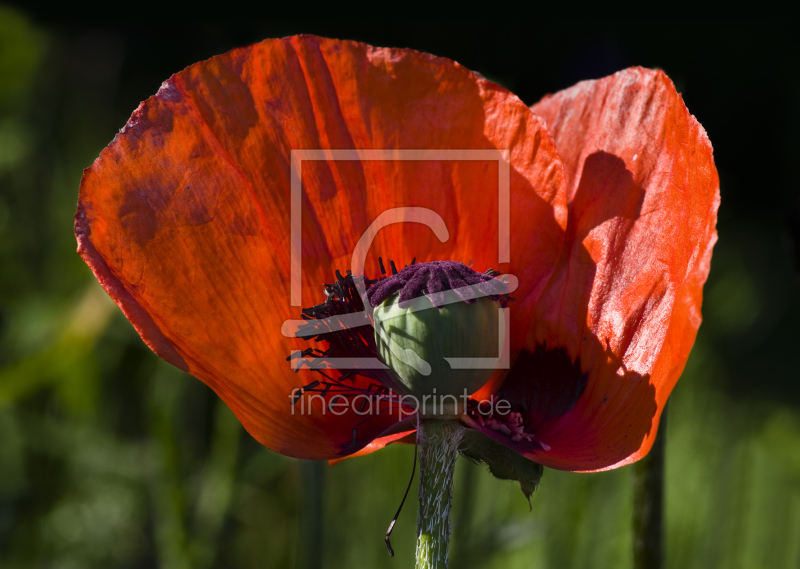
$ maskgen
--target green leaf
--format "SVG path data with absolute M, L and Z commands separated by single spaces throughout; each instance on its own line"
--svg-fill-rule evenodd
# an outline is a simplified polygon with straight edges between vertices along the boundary
M 532 509 L 530 498 L 540 481 L 543 473 L 543 466 L 526 458 L 513 450 L 496 442 L 487 436 L 474 429 L 468 429 L 464 435 L 461 446 L 459 450 L 464 457 L 473 462 L 487 466 L 492 475 L 501 480 L 511 480 L 519 482 L 522 491 Z

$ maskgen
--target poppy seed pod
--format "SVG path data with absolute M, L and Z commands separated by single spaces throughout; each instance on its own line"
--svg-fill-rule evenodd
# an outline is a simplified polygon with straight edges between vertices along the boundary
M 489 380 L 495 368 L 485 364 L 457 366 L 454 360 L 462 358 L 480 358 L 498 361 L 504 338 L 503 314 L 497 302 L 481 298 L 472 303 L 456 302 L 437 308 L 429 298 L 422 297 L 408 303 L 401 303 L 397 294 L 386 300 L 374 310 L 375 338 L 378 354 L 390 369 L 393 377 L 407 389 L 409 393 L 419 398 L 428 395 L 451 395 L 456 398 L 473 394 Z
M 375 307 L 373 315 L 377 353 L 387 366 L 396 382 L 415 397 L 433 396 L 432 409 L 428 409 L 423 398 L 423 415 L 460 415 L 468 397 L 488 382 L 501 359 L 505 338 L 504 312 L 507 288 L 504 282 L 494 278 L 495 272 L 479 273 L 462 263 L 451 261 L 434 261 L 407 266 L 398 273 L 379 281 L 367 293 L 370 304 Z M 443 396 L 447 397 L 448 410 L 434 404 L 444 402 Z

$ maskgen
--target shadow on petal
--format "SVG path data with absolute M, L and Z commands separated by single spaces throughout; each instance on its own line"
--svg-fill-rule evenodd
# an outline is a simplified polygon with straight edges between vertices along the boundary
M 613 294 L 613 279 L 624 275 L 599 273 L 596 259 L 617 259 L 636 252 L 626 250 L 626 237 L 640 216 L 645 190 L 635 184 L 622 159 L 606 152 L 596 152 L 586 158 L 579 186 L 572 202 L 566 235 L 567 245 L 554 275 L 538 302 L 533 333 L 497 392 L 498 396 L 511 402 L 513 411 L 522 413 L 526 419 L 527 429 L 535 434 L 534 442 L 512 443 L 496 433 L 486 433 L 547 466 L 570 470 L 595 470 L 618 463 L 638 450 L 653 428 L 653 420 L 659 411 L 655 386 L 651 383 L 649 370 L 643 373 L 627 369 L 623 361 L 624 354 L 642 324 L 649 325 L 642 316 L 665 299 L 664 290 L 654 287 L 646 296 L 629 300 L 620 313 L 620 326 L 606 331 L 602 338 L 593 332 L 593 323 L 603 304 L 621 302 Z

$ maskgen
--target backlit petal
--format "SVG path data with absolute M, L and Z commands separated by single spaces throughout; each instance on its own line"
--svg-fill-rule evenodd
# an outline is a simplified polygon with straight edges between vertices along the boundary
M 391 435 L 377 438 L 357 452 L 342 458 L 334 459 L 329 460 L 329 464 L 333 466 L 346 459 L 369 455 L 393 443 L 402 444 L 415 444 L 416 436 L 416 430 L 410 431 L 405 431 Z
M 710 144 L 703 128 L 689 112 L 665 73 L 633 67 L 598 81 L 587 81 L 545 99 L 530 109 L 545 120 L 567 171 L 569 212 L 566 255 L 538 302 L 534 329 L 526 347 L 534 360 L 545 361 L 547 353 L 564 348 L 588 379 L 568 412 L 554 418 L 541 409 L 530 411 L 537 418 L 536 435 L 550 445 L 550 451 L 533 453 L 537 461 L 556 468 L 575 470 L 605 469 L 627 464 L 644 456 L 652 445 L 663 406 L 683 369 L 701 321 L 702 287 L 708 274 L 711 252 L 716 236 L 716 213 L 719 202 L 719 185 Z M 548 389 L 546 379 L 529 377 L 527 390 Z M 565 363 L 566 381 L 578 386 L 580 373 L 571 373 Z
M 354 248 L 370 225 L 387 209 L 412 207 L 433 210 L 445 223 L 449 237 L 442 243 L 430 228 L 418 223 L 394 224 L 378 232 L 365 263 L 367 275 L 377 275 L 377 255 L 394 259 L 399 266 L 417 260 L 451 259 L 512 272 L 521 279 L 515 318 L 530 317 L 535 299 L 552 273 L 563 245 L 566 222 L 566 183 L 554 146 L 542 123 L 515 96 L 453 62 L 408 50 L 378 49 L 362 44 L 304 36 L 263 42 L 193 65 L 165 82 L 158 94 L 142 104 L 122 131 L 83 176 L 76 224 L 79 252 L 152 349 L 163 358 L 203 380 L 227 402 L 251 434 L 264 445 L 283 454 L 324 460 L 354 453 L 391 427 L 399 418 L 389 413 L 323 413 L 321 403 L 291 405 L 293 390 L 324 378 L 309 370 L 292 371 L 285 357 L 309 343 L 280 334 L 284 320 L 299 317 L 300 306 L 290 306 L 292 150 L 349 149 L 496 151 L 487 156 L 445 153 L 431 160 L 405 160 L 398 155 L 379 160 L 305 160 L 297 171 L 303 181 L 300 208 L 302 306 L 323 301 L 322 282 L 332 282 L 334 269 L 349 270 Z M 497 190 L 509 179 L 511 263 L 501 263 L 501 211 Z M 505 149 L 510 165 L 506 179 L 501 155 Z M 394 217 L 408 220 L 407 211 Z

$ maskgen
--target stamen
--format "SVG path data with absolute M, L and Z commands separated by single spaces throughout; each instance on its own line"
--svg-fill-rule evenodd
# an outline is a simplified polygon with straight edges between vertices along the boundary
M 348 385 L 341 381 L 345 376 L 339 379 L 335 379 L 323 373 L 327 381 L 314 381 L 295 392 L 291 403 L 294 407 L 305 393 L 319 393 L 324 399 L 329 393 L 333 396 L 328 402 L 328 411 L 332 413 L 334 405 L 340 400 L 361 395 L 366 397 L 359 405 L 358 412 L 362 413 L 368 404 L 376 405 L 376 412 L 385 412 L 390 414 L 401 411 L 403 415 L 409 416 L 416 412 L 416 407 L 403 396 L 384 386 L 376 383 L 369 383 L 366 388 Z M 370 413 L 357 427 L 367 422 L 374 415 Z M 354 429 L 352 444 L 356 444 L 356 433 Z
M 331 412 L 338 399 L 342 395 L 337 394 L 333 396 L 329 402 L 328 408 L 328 412 Z
M 508 436 L 513 442 L 527 441 L 532 442 L 536 436 L 532 433 L 526 432 L 526 426 L 522 413 L 515 411 L 510 412 L 506 415 L 498 415 L 491 412 L 494 407 L 495 396 L 490 396 L 489 402 L 491 407 L 486 412 L 477 401 L 470 399 L 467 406 L 467 414 L 483 427 L 487 427 Z M 537 442 L 541 445 L 544 450 L 549 450 L 550 447 L 537 439 Z
M 361 369 L 342 371 L 336 381 L 325 373 L 328 368 L 326 364 L 329 358 L 377 358 L 377 352 L 373 330 L 370 326 L 331 330 L 325 319 L 364 311 L 364 305 L 356 285 L 357 279 L 347 270 L 345 276 L 337 269 L 335 273 L 336 279 L 334 283 L 324 283 L 325 302 L 302 310 L 301 315 L 306 322 L 298 331 L 297 336 L 305 338 L 316 343 L 328 343 L 327 349 L 309 348 L 293 353 L 287 360 L 302 358 L 295 369 L 309 369 L 323 375 L 327 381 L 322 383 L 326 386 L 325 395 L 334 386 L 340 395 L 349 397 L 365 393 L 374 388 L 396 388 L 396 383 L 389 373 L 382 369 Z M 387 277 L 383 259 L 379 256 L 379 265 L 383 276 L 374 280 L 362 276 L 367 293 L 380 283 L 392 277 Z M 356 383 L 358 377 L 368 378 L 374 382 L 367 385 L 366 389 Z M 389 260 L 393 273 L 398 273 L 395 263 Z M 303 391 L 315 391 L 307 385 Z M 353 385 L 345 386 L 343 381 L 349 381 Z M 390 405 L 395 405 L 395 401 L 389 401 Z

